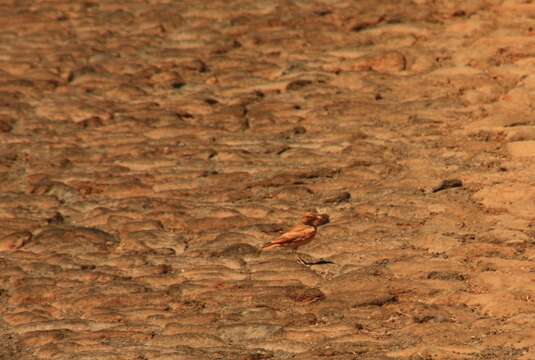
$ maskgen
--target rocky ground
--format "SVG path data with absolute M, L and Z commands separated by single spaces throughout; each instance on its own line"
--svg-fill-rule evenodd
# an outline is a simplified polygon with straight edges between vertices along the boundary
M 90 1 L 51 1 L 7 0 L 0 7 L 0 359 L 135 359 L 140 360 L 193 359 L 535 359 L 535 4 L 520 0 L 390 0 Z M 315 240 L 297 251 L 257 252 L 262 244 L 279 236 L 309 210 L 330 214 L 331 224 L 320 228 Z

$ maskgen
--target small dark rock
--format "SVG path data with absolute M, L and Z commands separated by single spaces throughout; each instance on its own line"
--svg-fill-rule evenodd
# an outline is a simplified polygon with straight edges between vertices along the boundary
M 321 17 L 332 14 L 332 11 L 330 10 L 316 10 L 318 11 L 314 11 L 314 14 Z
M 290 147 L 285 145 L 283 146 L 279 149 L 277 149 L 276 153 L 277 155 L 281 155 L 291 149 L 290 148 Z
M 286 89 L 289 91 L 298 90 L 312 84 L 312 81 L 310 80 L 296 80 L 294 81 L 293 81 L 288 84 Z
M 299 178 L 304 179 L 328 178 L 333 178 L 337 175 L 341 173 L 341 169 L 323 168 L 319 168 L 314 170 L 308 171 L 306 171 L 298 175 Z
M 325 299 L 325 295 L 322 291 L 317 288 L 291 287 L 287 289 L 286 294 L 287 297 L 296 302 L 306 303 L 324 300 Z
M 80 270 L 87 271 L 95 270 L 96 268 L 96 266 L 91 264 L 80 265 Z
M 62 169 L 66 169 L 74 167 L 72 161 L 66 158 L 60 161 L 59 165 Z
M 205 177 L 217 175 L 219 174 L 218 171 L 214 170 L 204 170 L 206 171 L 201 172 L 200 176 L 203 177 Z
M 72 82 L 78 78 L 84 75 L 97 73 L 97 69 L 91 66 L 88 65 L 71 71 L 68 76 L 67 80 L 68 82 Z
M 105 125 L 104 122 L 100 117 L 96 116 L 92 116 L 79 122 L 79 125 L 83 128 L 96 128 L 101 127 Z
M 171 85 L 173 89 L 178 89 L 176 90 L 180 89 L 185 86 L 185 83 L 183 82 L 178 81 L 176 82 L 175 82 Z
M 263 350 L 258 350 L 255 352 L 249 354 L 243 359 L 246 360 L 260 360 L 271 359 L 273 358 L 273 354 L 269 353 L 262 349 Z
M 209 105 L 214 105 L 219 104 L 219 101 L 216 100 L 211 98 L 207 98 L 206 100 L 205 98 L 205 102 Z
M 334 204 L 336 205 L 342 203 L 349 202 L 351 198 L 351 194 L 349 192 L 345 191 L 337 195 L 332 197 L 330 197 L 324 200 L 324 203 L 329 204 Z
M 54 216 L 48 219 L 47 222 L 49 224 L 53 224 L 55 225 L 64 223 L 64 218 L 60 212 L 56 212 Z
M 294 138 L 294 137 L 302 135 L 306 133 L 306 128 L 305 128 L 301 126 L 298 126 L 293 128 L 290 130 L 286 130 L 288 131 L 281 132 L 281 137 L 286 140 Z
M 10 120 L 6 119 L 0 119 L 0 132 L 2 132 L 7 133 L 12 131 L 13 127 L 12 128 L 12 123 Z
M 217 151 L 212 149 L 213 150 L 210 150 L 208 155 L 208 159 L 211 159 L 217 156 L 218 154 L 218 152 Z
M 433 188 L 432 192 L 435 193 L 444 190 L 452 188 L 461 187 L 463 186 L 463 182 L 461 180 L 457 179 L 447 179 L 442 181 L 440 185 L 434 188 Z

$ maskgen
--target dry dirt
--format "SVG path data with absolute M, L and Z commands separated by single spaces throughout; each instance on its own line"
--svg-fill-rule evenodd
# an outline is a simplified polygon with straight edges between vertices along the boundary
M 343 0 L 137 1 L 3 0 L 0 7 L 0 359 L 134 359 L 139 360 L 250 359 L 535 359 L 535 41 L 535 4 L 522 0 L 414 1 Z M 258 253 L 257 248 L 289 228 L 310 209 L 331 215 L 331 223 L 319 229 L 316 239 L 297 251 Z

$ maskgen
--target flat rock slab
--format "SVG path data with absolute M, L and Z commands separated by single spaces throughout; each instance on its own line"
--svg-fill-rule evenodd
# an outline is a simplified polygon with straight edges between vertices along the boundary
M 507 145 L 507 148 L 512 157 L 535 157 L 535 140 L 531 140 L 527 141 L 520 141 L 512 142 Z
M 0 312 L 0 359 L 222 359 L 533 359 L 535 352 L 533 310 L 535 127 L 532 108 L 535 101 L 533 16 L 535 5 L 525 1 L 430 1 L 258 0 L 78 2 L 51 0 L 45 2 L 13 1 L 0 3 Z M 308 211 L 330 215 L 330 224 L 318 227 L 314 240 L 296 249 L 261 252 L 261 247 L 293 228 Z

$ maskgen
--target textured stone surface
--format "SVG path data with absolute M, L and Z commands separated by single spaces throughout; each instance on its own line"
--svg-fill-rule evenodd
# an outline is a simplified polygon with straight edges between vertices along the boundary
M 74 1 L 5 1 L 0 4 L 0 309 L 0 359 L 66 359 L 532 359 L 535 355 L 535 249 L 535 180 L 533 103 L 535 99 L 535 5 L 525 1 L 338 0 L 274 1 Z M 332 223 L 320 228 L 314 240 L 297 251 L 258 252 L 260 247 L 290 228 L 307 210 L 329 214 Z M 460 186 L 436 187 L 454 178 Z

